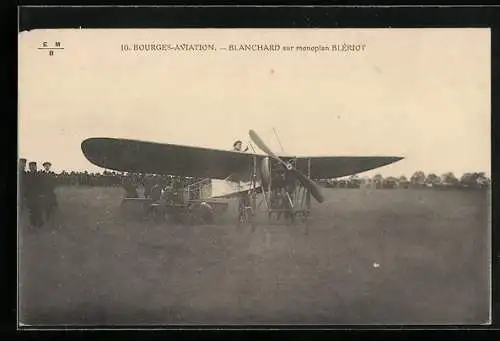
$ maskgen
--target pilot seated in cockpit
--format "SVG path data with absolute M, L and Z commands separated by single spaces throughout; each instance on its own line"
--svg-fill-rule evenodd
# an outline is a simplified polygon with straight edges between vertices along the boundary
M 244 149 L 246 150 L 242 150 L 242 141 L 238 140 L 239 141 L 234 142 L 233 147 L 233 151 L 240 152 L 244 152 L 248 151 L 248 146 Z

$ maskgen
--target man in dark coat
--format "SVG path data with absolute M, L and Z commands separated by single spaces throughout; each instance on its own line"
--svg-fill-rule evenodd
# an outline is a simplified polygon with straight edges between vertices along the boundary
M 26 174 L 26 164 L 27 160 L 25 158 L 21 158 L 19 161 L 18 174 L 18 181 L 19 185 L 18 190 L 19 203 L 20 211 L 24 211 L 26 208 L 26 188 L 25 184 Z
M 37 162 L 29 162 L 29 172 L 27 172 L 24 187 L 25 185 L 26 200 L 27 208 L 29 212 L 30 222 L 32 226 L 37 227 L 41 227 L 44 223 L 43 219 L 42 204 L 42 200 L 43 186 L 41 176 L 37 168 Z

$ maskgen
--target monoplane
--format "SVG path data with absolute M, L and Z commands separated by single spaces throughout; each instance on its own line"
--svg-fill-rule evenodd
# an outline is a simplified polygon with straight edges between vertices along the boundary
M 321 204 L 324 200 L 322 189 L 314 180 L 336 178 L 359 173 L 391 164 L 404 158 L 392 156 L 315 156 L 281 155 L 274 153 L 255 131 L 250 130 L 249 135 L 252 141 L 263 153 L 226 150 L 126 139 L 97 137 L 84 140 L 81 145 L 85 157 L 92 163 L 100 167 L 122 172 L 145 174 L 153 174 L 201 178 L 200 184 L 209 184 L 204 191 L 198 189 L 197 193 L 204 192 L 203 196 L 193 199 L 188 196 L 193 186 L 186 188 L 187 194 L 180 202 L 168 204 L 187 208 L 197 206 L 212 207 L 217 205 L 217 199 L 239 197 L 238 223 L 245 222 L 255 226 L 253 218 L 257 209 L 264 203 L 269 219 L 279 219 L 282 215 L 289 221 L 293 222 L 298 218 L 305 223 L 311 212 L 311 197 Z M 261 200 L 257 203 L 258 195 Z

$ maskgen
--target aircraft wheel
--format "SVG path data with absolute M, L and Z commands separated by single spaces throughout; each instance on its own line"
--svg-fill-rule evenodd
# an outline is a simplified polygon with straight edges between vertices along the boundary
M 215 220 L 215 214 L 213 208 L 209 204 L 205 203 L 199 204 L 194 204 L 189 207 L 186 215 L 190 224 L 213 224 Z
M 161 215 L 157 207 L 152 207 L 150 212 L 149 213 L 150 215 L 153 219 L 156 224 L 160 223 L 162 219 Z
M 243 209 L 242 207 L 238 213 L 237 227 L 239 227 L 247 222 L 247 214 L 246 209 Z
M 189 207 L 186 211 L 181 214 L 180 219 L 181 223 L 182 223 L 187 226 L 192 226 L 195 222 L 195 213 L 193 209 L 193 207 Z
M 284 212 L 284 216 L 285 222 L 287 226 L 293 225 L 294 221 L 294 213 Z
M 150 207 L 149 205 L 147 212 L 149 217 L 152 218 L 155 223 L 162 223 L 165 219 L 165 213 L 161 207 L 160 206 L 152 205 Z
M 268 220 L 271 221 L 272 221 L 272 212 L 268 212 Z
M 237 225 L 238 228 L 245 223 L 246 218 L 246 214 L 245 209 L 243 206 L 239 206 L 238 208 Z
M 203 203 L 199 205 L 198 211 L 198 215 L 203 224 L 213 224 L 215 219 L 215 214 L 213 209 L 210 205 L 206 203 Z
M 165 225 L 174 225 L 179 223 L 179 218 L 175 213 L 166 211 L 163 215 Z
M 255 228 L 254 218 L 254 214 L 252 208 L 246 207 L 244 208 L 243 208 L 239 211 L 237 227 L 238 227 L 242 225 L 250 225 L 252 229 L 253 232 Z
M 251 225 L 251 232 L 254 233 L 256 229 L 256 224 L 252 222 Z
M 248 213 L 248 218 L 250 225 L 252 233 L 255 232 L 256 227 L 255 216 L 255 215 L 252 209 Z
M 303 226 L 304 224 L 304 234 L 307 235 L 308 235 L 309 231 L 309 216 L 308 212 L 303 212 L 301 215 L 301 222 Z

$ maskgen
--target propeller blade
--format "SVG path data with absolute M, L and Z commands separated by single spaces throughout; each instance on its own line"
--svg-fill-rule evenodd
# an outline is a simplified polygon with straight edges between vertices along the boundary
M 321 192 L 322 192 L 320 188 L 315 182 L 308 178 L 303 174 L 296 169 L 292 169 L 291 172 L 296 176 L 303 186 L 309 190 L 311 194 L 319 203 L 323 203 L 324 199 L 324 198 Z
M 255 131 L 251 130 L 250 129 L 249 134 L 249 135 L 252 141 L 263 151 L 278 162 L 286 167 L 287 167 L 287 163 L 282 160 L 275 154 L 267 146 L 263 141 L 257 134 Z
M 292 172 L 295 176 L 301 183 L 304 187 L 308 189 L 313 197 L 321 204 L 324 200 L 320 188 L 315 182 L 308 178 L 303 174 L 292 166 L 291 164 L 284 161 L 271 151 L 255 131 L 251 130 L 250 129 L 249 133 L 251 140 L 264 152 L 284 166 L 286 170 Z

